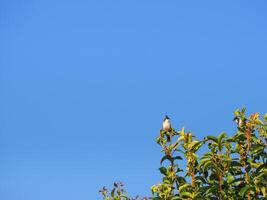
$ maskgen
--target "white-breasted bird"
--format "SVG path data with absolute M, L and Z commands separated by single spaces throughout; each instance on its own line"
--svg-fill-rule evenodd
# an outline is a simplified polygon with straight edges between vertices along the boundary
M 166 114 L 165 117 L 163 121 L 163 130 L 168 131 L 171 129 L 171 124 L 170 119 Z
M 242 119 L 237 117 L 235 117 L 234 120 L 237 124 L 239 128 L 240 127 L 241 127 L 243 123 Z

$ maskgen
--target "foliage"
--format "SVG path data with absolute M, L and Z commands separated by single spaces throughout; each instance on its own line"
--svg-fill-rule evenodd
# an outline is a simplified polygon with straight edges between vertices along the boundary
M 184 128 L 178 131 L 171 128 L 168 130 L 161 130 L 156 142 L 162 147 L 163 156 L 160 162 L 161 166 L 159 170 L 163 177 L 161 182 L 151 187 L 152 195 L 149 199 L 158 200 L 196 200 L 200 199 L 215 200 L 243 200 L 241 199 L 256 200 L 267 199 L 267 150 L 267 113 L 262 120 L 258 112 L 246 117 L 245 113 L 245 109 L 235 110 L 235 116 L 234 120 L 237 125 L 237 132 L 230 137 L 223 132 L 216 137 L 210 135 L 201 140 L 197 140 L 192 132 L 186 132 Z M 102 193 L 105 200 L 130 200 L 119 186 L 115 186 L 110 195 L 107 191 Z M 180 168 L 181 159 L 186 161 L 186 170 Z M 205 153 L 203 155 L 197 154 L 200 148 L 204 149 Z

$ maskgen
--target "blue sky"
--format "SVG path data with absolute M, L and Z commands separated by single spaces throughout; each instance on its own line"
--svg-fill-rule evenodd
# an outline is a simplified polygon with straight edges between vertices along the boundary
M 101 199 L 98 191 L 103 185 L 110 186 L 117 180 L 124 181 L 130 194 L 150 195 L 150 186 L 160 181 L 158 170 L 160 157 L 160 149 L 155 142 L 164 114 L 170 115 L 174 128 L 185 127 L 201 138 L 208 134 L 215 135 L 225 130 L 229 135 L 234 132 L 233 112 L 237 107 L 246 106 L 249 112 L 256 111 L 266 113 L 267 91 L 267 56 L 267 1 L 97 1 L 71 1 L 65 0 L 27 1 L 1 0 L 0 5 L 0 160 L 0 200 L 92 200 Z

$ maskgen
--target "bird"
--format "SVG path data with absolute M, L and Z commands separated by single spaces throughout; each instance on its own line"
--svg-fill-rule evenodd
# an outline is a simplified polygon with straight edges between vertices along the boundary
M 166 114 L 165 117 L 163 121 L 163 130 L 168 131 L 171 129 L 171 124 L 170 119 Z
M 241 127 L 243 123 L 242 119 L 238 117 L 236 117 L 232 120 L 235 121 L 237 123 L 238 127 Z

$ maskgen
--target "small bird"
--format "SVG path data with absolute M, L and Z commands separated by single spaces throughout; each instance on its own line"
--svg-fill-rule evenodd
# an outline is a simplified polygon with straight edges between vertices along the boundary
M 237 117 L 236 117 L 232 120 L 235 121 L 237 123 L 238 127 L 241 127 L 243 123 L 242 119 Z
M 171 129 L 171 124 L 170 119 L 166 114 L 165 117 L 163 121 L 163 130 L 168 131 Z

